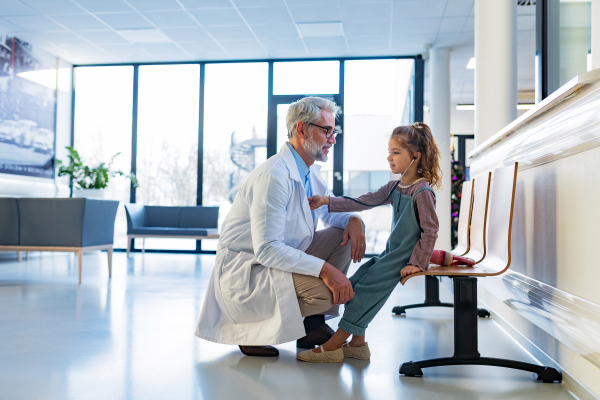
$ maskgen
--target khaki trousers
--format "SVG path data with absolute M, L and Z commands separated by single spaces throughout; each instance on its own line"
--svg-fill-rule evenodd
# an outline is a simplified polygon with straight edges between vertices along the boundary
M 319 315 L 339 316 L 339 305 L 333 306 L 333 296 L 331 291 L 325 284 L 321 278 L 305 275 L 293 273 L 293 280 L 300 307 L 302 316 Z M 351 247 L 350 243 L 343 247 L 340 246 L 343 240 L 343 229 L 332 227 L 315 232 L 312 243 L 306 251 L 306 253 L 326 261 L 346 275 L 351 261 Z

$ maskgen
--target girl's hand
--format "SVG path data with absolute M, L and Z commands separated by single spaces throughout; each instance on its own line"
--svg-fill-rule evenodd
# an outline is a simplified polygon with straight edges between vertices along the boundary
M 422 271 L 421 270 L 419 267 L 411 265 L 408 265 L 401 270 L 401 277 L 404 278 L 412 274 L 414 274 Z
M 324 205 L 329 205 L 329 196 L 315 195 L 313 196 L 308 198 L 310 209 L 313 210 L 318 208 Z

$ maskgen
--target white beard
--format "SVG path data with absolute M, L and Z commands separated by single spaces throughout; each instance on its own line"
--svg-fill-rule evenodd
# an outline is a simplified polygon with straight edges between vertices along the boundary
M 313 136 L 309 135 L 305 141 L 302 147 L 305 152 L 315 161 L 323 162 L 327 162 L 328 156 L 322 152 L 323 146 L 319 145 L 316 141 L 313 140 Z

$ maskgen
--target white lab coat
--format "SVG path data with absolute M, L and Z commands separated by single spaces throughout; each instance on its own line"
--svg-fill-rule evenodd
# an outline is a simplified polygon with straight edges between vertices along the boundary
M 325 206 L 311 212 L 294 157 L 286 143 L 278 153 L 256 168 L 242 185 L 223 224 L 214 267 L 195 334 L 201 338 L 218 343 L 242 345 L 271 345 L 292 341 L 304 336 L 305 332 L 291 273 L 297 273 L 318 277 L 325 261 L 304 253 L 312 241 L 319 217 L 328 226 L 345 228 L 351 216 L 356 215 L 349 213 L 329 213 Z M 333 196 L 319 174 L 320 166 L 313 164 L 310 169 L 311 194 Z

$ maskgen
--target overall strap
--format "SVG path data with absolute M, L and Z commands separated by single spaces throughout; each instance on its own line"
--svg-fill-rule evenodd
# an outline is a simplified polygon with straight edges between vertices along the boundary
M 419 189 L 413 194 L 412 198 L 416 197 L 416 195 L 422 191 L 427 190 L 431 191 L 434 196 L 434 199 L 436 196 L 434 190 L 429 187 L 424 187 Z

